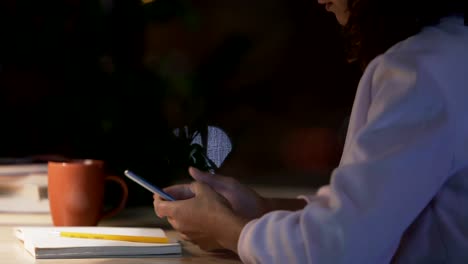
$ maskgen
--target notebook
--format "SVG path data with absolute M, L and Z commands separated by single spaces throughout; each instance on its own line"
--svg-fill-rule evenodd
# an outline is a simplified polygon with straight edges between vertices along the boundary
M 132 242 L 101 239 L 78 238 L 64 237 L 60 236 L 60 232 L 69 232 L 92 233 L 132 236 L 159 237 L 166 237 L 165 232 L 159 228 L 112 227 L 29 227 L 18 227 L 14 228 L 15 236 L 23 243 L 24 249 L 37 259 L 57 259 L 80 258 L 100 258 L 133 257 L 147 257 L 165 255 L 180 255 L 182 251 L 180 242 L 174 241 L 169 241 L 169 243 L 150 243 Z

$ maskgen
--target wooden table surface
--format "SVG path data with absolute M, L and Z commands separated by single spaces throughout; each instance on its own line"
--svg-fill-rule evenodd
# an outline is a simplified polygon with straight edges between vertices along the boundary
M 189 263 L 193 264 L 230 263 L 241 263 L 237 255 L 229 252 L 221 252 L 215 253 L 202 251 L 195 245 L 188 242 L 182 241 L 183 252 L 182 255 L 166 257 L 136 258 L 105 258 L 83 259 L 35 259 L 25 250 L 20 242 L 14 237 L 13 228 L 16 225 L 10 224 L 0 225 L 0 263 L 5 264 L 26 264 L 33 263 L 62 264 L 93 264 L 97 263 L 104 264 L 121 264 L 125 263 L 138 264 L 153 263 L 151 264 L 164 263 Z M 170 226 L 164 221 L 157 218 L 154 214 L 151 207 L 142 207 L 138 208 L 127 209 L 112 219 L 102 221 L 99 225 L 104 226 L 132 226 L 161 227 L 166 230 L 168 237 L 179 240 L 178 233 L 170 229 Z M 48 220 L 42 224 L 38 223 L 37 216 L 32 216 L 33 220 L 32 225 L 50 226 L 51 224 Z M 29 215 L 22 215 L 21 223 L 27 223 Z M 49 219 L 45 217 L 42 219 Z
M 106 258 L 84 259 L 35 259 L 25 250 L 20 242 L 14 237 L 13 230 L 13 226 L 51 226 L 52 224 L 50 215 L 46 214 L 41 215 L 13 214 L 0 214 L 0 264 L 27 264 L 31 263 L 64 264 L 94 264 L 98 263 L 103 264 L 118 264 L 129 263 L 133 264 L 181 263 L 201 264 L 222 263 L 242 263 L 237 255 L 228 252 L 216 253 L 202 251 L 195 245 L 185 241 L 181 242 L 183 247 L 183 251 L 182 255 L 170 257 L 132 258 Z M 162 228 L 166 231 L 168 236 L 174 239 L 179 239 L 177 232 L 173 231 L 167 221 L 160 219 L 156 217 L 151 203 L 147 206 L 131 208 L 126 209 L 110 219 L 102 220 L 99 224 L 100 226 L 147 227 L 158 227 Z M 313 192 L 313 189 L 305 188 L 272 188 L 259 186 L 255 186 L 256 191 L 267 197 L 295 197 L 300 194 L 309 193 Z
M 25 251 L 22 245 L 14 236 L 12 227 L 0 226 L 0 262 L 3 264 L 23 264 L 36 263 L 59 264 L 66 264 L 70 263 L 79 264 L 91 264 L 98 263 L 102 264 L 106 263 L 113 264 L 122 264 L 126 263 L 137 264 L 143 264 L 150 263 L 154 264 L 161 263 L 190 263 L 194 264 L 229 263 L 242 263 L 236 255 L 228 252 L 218 253 L 212 253 L 204 252 L 194 245 L 187 242 L 183 242 L 183 251 L 182 255 L 167 257 L 135 258 L 105 258 L 83 259 L 34 259 L 29 253 Z M 178 234 L 174 231 L 168 231 L 168 236 L 172 238 L 177 238 Z

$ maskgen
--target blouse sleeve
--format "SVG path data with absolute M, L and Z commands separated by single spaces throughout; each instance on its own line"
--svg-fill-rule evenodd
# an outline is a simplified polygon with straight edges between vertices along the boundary
M 353 119 L 365 121 L 352 135 L 348 135 L 340 166 L 334 170 L 329 185 L 321 188 L 315 195 L 307 197 L 308 205 L 302 210 L 294 212 L 284 211 L 274 211 L 248 223 L 242 231 L 238 244 L 238 252 L 244 263 L 350 263 L 386 263 L 390 261 L 398 246 L 403 233 L 435 195 L 449 176 L 451 168 L 453 147 L 449 116 L 444 97 L 437 82 L 417 63 L 407 59 L 382 55 L 368 69 L 369 74 L 361 80 L 362 92 L 371 99 L 363 111 L 358 111 L 359 106 L 354 106 L 353 115 L 358 114 L 363 116 Z

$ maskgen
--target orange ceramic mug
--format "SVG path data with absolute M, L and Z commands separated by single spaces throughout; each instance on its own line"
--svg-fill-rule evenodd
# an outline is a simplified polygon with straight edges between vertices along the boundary
M 109 176 L 105 174 L 103 161 L 97 160 L 73 160 L 69 161 L 63 162 L 48 161 L 48 194 L 53 223 L 56 226 L 95 226 L 102 218 L 113 216 L 124 208 L 128 197 L 128 188 L 124 180 L 116 176 Z M 104 211 L 104 199 L 105 185 L 106 181 L 113 181 L 121 186 L 122 192 L 119 205 L 108 211 Z

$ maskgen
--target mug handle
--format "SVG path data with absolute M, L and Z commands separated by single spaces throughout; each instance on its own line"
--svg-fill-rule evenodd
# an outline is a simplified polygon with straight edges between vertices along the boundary
M 126 183 L 121 177 L 115 176 L 111 175 L 113 176 L 106 176 L 105 180 L 107 181 L 111 181 L 115 182 L 120 185 L 120 186 L 122 190 L 122 196 L 120 202 L 116 207 L 104 212 L 102 216 L 101 215 L 101 219 L 111 217 L 115 215 L 122 210 L 123 210 L 126 204 L 128 197 L 128 187 Z

